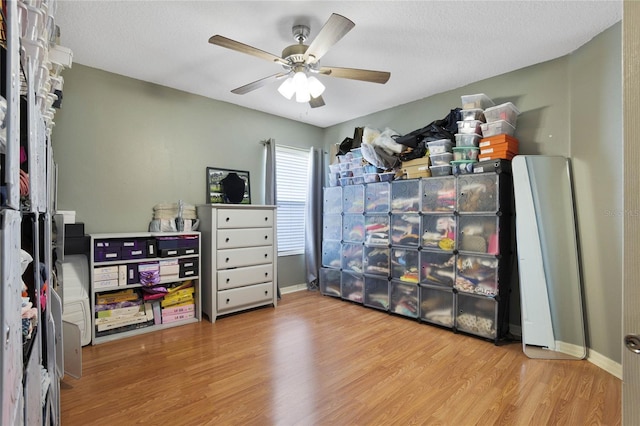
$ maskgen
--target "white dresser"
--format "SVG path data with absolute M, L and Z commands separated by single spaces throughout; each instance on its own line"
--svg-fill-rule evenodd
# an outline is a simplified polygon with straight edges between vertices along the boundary
M 269 205 L 242 205 L 208 204 L 197 206 L 202 241 L 201 272 L 202 311 L 213 323 L 218 316 L 266 305 L 277 306 L 277 260 L 276 233 L 276 207 Z

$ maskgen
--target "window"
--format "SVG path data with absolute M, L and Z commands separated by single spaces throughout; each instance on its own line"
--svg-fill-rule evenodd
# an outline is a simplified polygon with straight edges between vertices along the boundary
M 305 207 L 307 187 L 307 175 L 309 152 L 305 150 L 277 145 L 275 149 L 276 176 L 277 222 L 278 256 L 303 254 L 305 250 Z

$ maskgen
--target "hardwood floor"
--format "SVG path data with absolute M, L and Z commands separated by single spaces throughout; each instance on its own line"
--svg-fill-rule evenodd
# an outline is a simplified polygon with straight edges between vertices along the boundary
M 83 347 L 83 377 L 78 380 L 66 376 L 61 385 L 62 425 L 123 425 L 140 424 L 163 425 L 411 425 L 621 425 L 621 381 L 587 361 L 537 360 L 527 358 L 516 342 L 497 346 L 485 340 L 463 335 L 314 293 L 304 291 L 284 295 L 277 308 L 265 308 L 218 319 L 215 324 L 205 321 L 100 345 Z

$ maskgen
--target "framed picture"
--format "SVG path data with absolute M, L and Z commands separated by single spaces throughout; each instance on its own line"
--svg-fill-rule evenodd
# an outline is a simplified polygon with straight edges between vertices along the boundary
M 250 193 L 250 184 L 249 171 L 245 171 L 230 169 L 225 169 L 210 167 L 206 167 L 206 202 L 210 204 L 251 204 Z

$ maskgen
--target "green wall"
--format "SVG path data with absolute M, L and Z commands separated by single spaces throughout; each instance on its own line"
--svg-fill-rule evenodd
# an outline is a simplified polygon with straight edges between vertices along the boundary
M 262 139 L 273 138 L 280 144 L 299 147 L 322 146 L 327 151 L 352 133 L 357 126 L 388 127 L 406 133 L 443 117 L 460 104 L 460 95 L 485 92 L 497 103 L 511 101 L 520 109 L 516 133 L 522 154 L 562 155 L 572 157 L 581 254 L 584 261 L 583 270 L 588 339 L 591 349 L 617 363 L 621 362 L 621 316 L 622 221 L 615 213 L 622 208 L 621 151 L 621 27 L 618 23 L 570 55 L 495 77 L 324 129 L 75 64 L 63 74 L 65 80 L 63 107 L 58 111 L 52 137 L 55 157 L 59 167 L 58 206 L 60 210 L 77 210 L 77 221 L 85 222 L 87 233 L 146 231 L 154 204 L 182 199 L 191 204 L 203 203 L 205 199 L 204 175 L 207 165 L 251 171 L 252 202 L 263 203 Z M 305 283 L 303 256 L 290 256 L 278 259 L 280 287 Z M 512 310 L 511 323 L 519 324 L 519 292 L 516 284 L 511 295 Z

